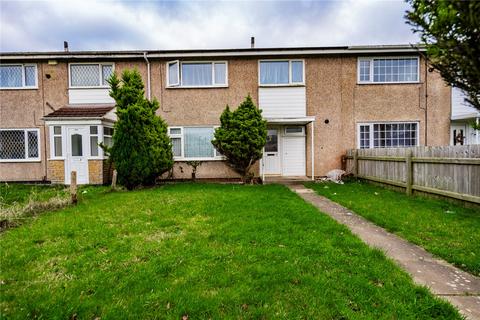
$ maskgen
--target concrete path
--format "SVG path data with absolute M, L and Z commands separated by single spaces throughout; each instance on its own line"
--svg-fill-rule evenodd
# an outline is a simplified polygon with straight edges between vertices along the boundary
M 405 270 L 409 273 L 417 284 L 426 286 L 436 295 L 445 299 L 458 308 L 461 313 L 469 319 L 480 319 L 480 278 L 463 271 L 444 261 L 435 257 L 420 247 L 405 240 L 368 221 L 342 206 L 324 197 L 317 194 L 312 190 L 306 188 L 300 183 L 285 183 L 289 188 L 305 200 L 340 223 L 345 225 L 362 240 L 369 245 L 381 249 L 388 256 L 394 260 Z

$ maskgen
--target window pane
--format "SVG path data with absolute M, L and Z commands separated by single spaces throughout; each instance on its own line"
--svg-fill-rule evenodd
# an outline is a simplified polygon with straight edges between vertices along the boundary
M 59 126 L 54 126 L 54 133 L 55 135 L 60 134 L 61 134 L 61 127 Z
M 0 131 L 0 159 L 25 159 L 25 132 L 22 130 L 7 130 L 3 131 Z
M 299 126 L 294 126 L 296 127 L 286 127 L 285 129 L 285 133 L 302 133 L 303 131 L 303 127 Z
M 213 140 L 213 128 L 184 128 L 185 132 L 185 145 L 184 147 L 185 157 L 190 158 L 208 158 L 214 156 L 214 149 L 211 140 Z
M 172 145 L 172 149 L 174 157 L 181 157 L 181 138 L 171 138 Z
M 71 137 L 71 144 L 72 152 L 72 156 L 83 156 L 82 137 L 82 135 L 78 134 L 73 134 Z
M 418 81 L 418 58 L 395 58 L 391 59 L 373 59 L 374 67 L 374 82 L 391 82 L 414 81 Z M 361 79 L 362 81 L 362 74 Z
M 99 148 L 98 143 L 98 136 L 91 136 L 90 139 L 90 155 L 93 156 L 98 156 L 99 153 L 98 148 Z
M 111 147 L 113 145 L 113 141 L 112 137 L 106 136 L 104 136 L 104 143 L 107 147 Z
M 360 75 L 360 81 L 364 81 L 366 82 L 370 81 L 370 60 L 361 60 L 360 63 L 360 71 L 359 69 Z
M 96 126 L 90 126 L 90 134 L 95 135 L 99 134 L 98 133 L 98 127 Z
M 0 87 L 6 87 L 4 88 L 13 87 L 22 87 L 22 66 L 0 66 Z
M 114 130 L 113 128 L 109 127 L 104 127 L 104 135 L 113 136 Z
M 370 126 L 368 125 L 361 125 L 360 128 L 360 147 L 361 149 L 370 148 Z
M 181 128 L 170 128 L 169 131 L 170 129 L 170 134 L 181 134 Z
M 179 83 L 178 74 L 178 62 L 174 62 L 176 63 L 170 63 L 168 68 L 169 76 L 169 85 L 174 85 Z
M 271 130 L 267 130 L 267 140 L 264 148 L 265 152 L 278 152 L 278 133 L 276 129 L 269 129 Z
M 289 84 L 289 65 L 288 61 L 264 61 L 260 63 L 260 84 Z
M 107 86 L 108 86 L 108 84 L 107 80 L 109 79 L 113 72 L 113 65 L 102 65 L 102 85 Z
M 54 156 L 57 157 L 61 157 L 62 155 L 62 137 L 54 137 Z
M 28 157 L 31 158 L 36 158 L 39 156 L 38 147 L 38 133 L 35 131 L 29 131 L 27 132 L 28 140 Z
M 212 63 L 183 63 L 182 66 L 182 85 L 187 86 L 205 86 L 212 85 Z
M 301 61 L 293 61 L 291 62 L 292 66 L 292 82 L 297 83 L 303 83 L 303 62 Z
M 224 63 L 215 63 L 214 71 L 215 73 L 215 84 L 226 84 L 226 64 Z
M 100 86 L 99 71 L 99 65 L 95 64 L 84 64 L 80 65 L 71 65 L 71 86 Z
M 35 86 L 36 84 L 36 70 L 35 66 L 25 66 L 25 85 L 28 86 Z

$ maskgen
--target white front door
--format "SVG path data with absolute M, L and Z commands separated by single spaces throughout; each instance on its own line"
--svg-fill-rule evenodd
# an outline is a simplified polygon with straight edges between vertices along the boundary
M 283 138 L 283 166 L 282 175 L 287 176 L 304 176 L 306 173 L 306 164 L 305 136 L 293 136 L 285 135 Z
M 67 127 L 67 132 L 66 136 L 67 140 L 66 146 L 67 148 L 65 164 L 65 183 L 70 184 L 71 171 L 77 171 L 77 184 L 89 184 L 88 171 L 88 161 L 87 157 L 88 149 L 88 127 Z
M 279 130 L 276 128 L 271 128 L 267 130 L 267 141 L 264 148 L 264 153 L 263 157 L 264 165 L 264 174 L 271 175 L 281 175 L 281 160 L 279 146 Z

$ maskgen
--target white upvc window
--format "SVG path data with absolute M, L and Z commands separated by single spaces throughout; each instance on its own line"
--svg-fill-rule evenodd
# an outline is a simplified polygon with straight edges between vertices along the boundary
M 259 85 L 264 86 L 281 86 L 300 85 L 304 85 L 305 83 L 304 60 L 289 60 L 259 60 Z
M 300 126 L 296 125 L 297 126 L 286 126 L 284 129 L 284 134 L 287 135 L 303 135 L 305 134 L 304 130 L 305 128 L 304 126 Z
M 51 138 L 50 142 L 51 148 L 51 157 L 52 159 L 59 158 L 63 158 L 63 127 L 61 126 L 55 125 L 57 126 L 52 126 L 50 127 L 51 133 Z
M 99 157 L 99 126 L 95 125 L 91 125 L 93 126 L 89 126 L 90 140 L 90 157 Z
M 419 122 L 375 122 L 373 123 L 359 123 L 357 126 L 357 145 L 359 149 L 378 148 L 389 148 L 419 146 Z
M 419 57 L 359 57 L 357 65 L 357 80 L 359 84 L 377 84 L 400 83 L 419 83 Z
M 0 129 L 0 162 L 29 162 L 40 161 L 40 131 L 36 128 L 28 128 L 26 129 Z
M 167 87 L 181 87 L 186 88 L 209 87 L 228 87 L 228 65 L 227 61 L 182 61 L 176 60 L 167 63 L 167 68 L 166 72 L 167 76 Z
M 174 159 L 178 161 L 201 160 L 223 160 L 223 157 L 216 150 L 211 142 L 213 139 L 214 131 L 216 127 L 212 126 L 192 126 L 190 127 L 170 127 L 168 132 L 172 143 L 172 150 L 174 155 Z
M 114 63 L 70 63 L 69 66 L 69 84 L 70 88 L 108 88 L 109 86 L 107 81 L 114 71 Z
M 114 131 L 113 127 L 104 126 L 103 129 L 103 144 L 108 147 L 112 147 L 113 145 L 113 137 Z
M 35 64 L 0 64 L 0 89 L 33 89 L 38 88 L 38 84 L 37 77 L 38 79 L 37 65 Z

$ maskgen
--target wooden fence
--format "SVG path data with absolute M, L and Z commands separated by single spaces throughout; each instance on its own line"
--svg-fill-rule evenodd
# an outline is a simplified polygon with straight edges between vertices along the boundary
M 412 194 L 414 190 L 463 200 L 480 204 L 480 145 L 463 146 L 421 147 L 376 149 L 356 149 L 347 151 L 347 171 L 360 178 L 405 188 L 407 194 Z

